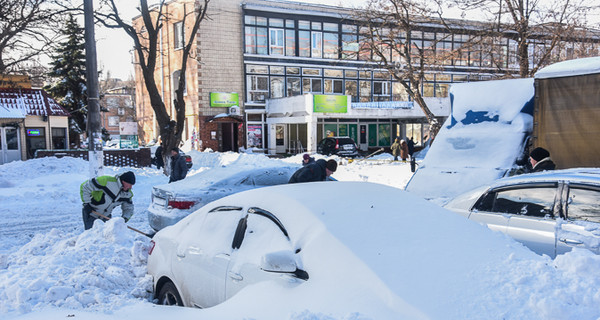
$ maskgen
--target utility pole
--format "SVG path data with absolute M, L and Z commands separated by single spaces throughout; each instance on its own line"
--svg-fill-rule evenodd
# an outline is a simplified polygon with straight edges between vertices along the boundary
M 103 161 L 102 140 L 100 122 L 99 97 L 98 90 L 98 78 L 94 27 L 93 4 L 93 0 L 84 0 L 85 39 L 86 60 L 87 92 L 88 109 L 87 118 L 88 147 L 90 171 L 90 177 L 92 178 L 103 174 Z

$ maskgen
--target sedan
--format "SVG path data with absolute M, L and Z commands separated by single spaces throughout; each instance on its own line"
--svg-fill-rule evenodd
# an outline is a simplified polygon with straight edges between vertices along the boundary
M 253 167 L 239 170 L 227 167 L 211 168 L 194 175 L 173 183 L 155 186 L 152 190 L 152 201 L 148 208 L 148 220 L 151 227 L 157 231 L 167 226 L 174 224 L 199 208 L 212 201 L 234 193 L 250 189 L 287 183 L 292 175 L 299 167 L 295 166 L 274 166 L 265 168 Z
M 461 195 L 446 204 L 445 207 L 470 219 L 486 224 L 490 229 L 500 231 L 507 234 L 539 254 L 545 254 L 551 257 L 570 251 L 573 247 L 586 248 L 597 254 L 600 254 L 600 169 L 592 169 L 580 168 L 521 175 L 498 180 L 490 185 L 481 187 Z
M 489 273 L 504 272 L 509 254 L 518 259 L 541 258 L 514 242 L 425 200 L 397 188 L 368 182 L 339 181 L 292 184 L 255 189 L 228 196 L 206 205 L 177 223 L 156 233 L 150 247 L 147 270 L 152 277 L 155 297 L 160 304 L 207 308 L 234 300 L 219 310 L 239 309 L 240 318 L 266 318 L 260 314 L 268 311 L 271 319 L 281 319 L 310 309 L 311 314 L 336 314 L 331 318 L 342 318 L 350 314 L 372 319 L 460 319 L 476 317 L 463 310 L 477 310 L 494 298 L 463 294 L 464 288 L 474 288 L 486 292 L 499 285 L 489 280 Z M 457 310 L 456 314 L 449 314 L 447 310 Z

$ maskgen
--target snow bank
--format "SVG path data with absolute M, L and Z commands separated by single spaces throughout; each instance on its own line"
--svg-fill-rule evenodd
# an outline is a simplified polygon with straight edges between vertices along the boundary
M 564 77 L 582 75 L 600 73 L 600 57 L 590 57 L 586 58 L 576 59 L 556 63 L 541 69 L 535 75 L 535 79 L 542 79 L 560 77 Z
M 146 275 L 147 249 L 149 241 L 129 231 L 121 218 L 114 218 L 105 223 L 96 222 L 93 228 L 79 235 L 67 234 L 56 229 L 44 234 L 36 234 L 32 240 L 16 252 L 3 257 L 0 266 L 0 312 L 4 313 L 17 312 L 22 313 L 31 311 L 47 305 L 72 309 L 91 309 L 105 312 L 121 308 L 139 299 L 148 299 L 152 290 L 151 278 Z

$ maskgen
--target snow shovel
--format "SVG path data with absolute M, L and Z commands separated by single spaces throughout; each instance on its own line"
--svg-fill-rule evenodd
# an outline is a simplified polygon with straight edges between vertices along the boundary
M 129 229 L 139 233 L 148 237 L 151 238 L 155 235 L 153 234 L 148 234 L 144 232 L 132 227 L 128 225 L 127 224 L 127 228 L 129 228 Z M 93 213 L 106 220 L 109 220 L 112 219 L 102 214 L 95 211 L 92 211 Z

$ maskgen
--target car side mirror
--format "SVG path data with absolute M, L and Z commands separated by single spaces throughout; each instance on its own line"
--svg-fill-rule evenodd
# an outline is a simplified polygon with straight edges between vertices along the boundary
M 297 266 L 294 254 L 292 251 L 279 251 L 277 252 L 269 253 L 263 256 L 261 260 L 261 269 L 268 272 L 285 273 L 292 273 L 297 270 Z

